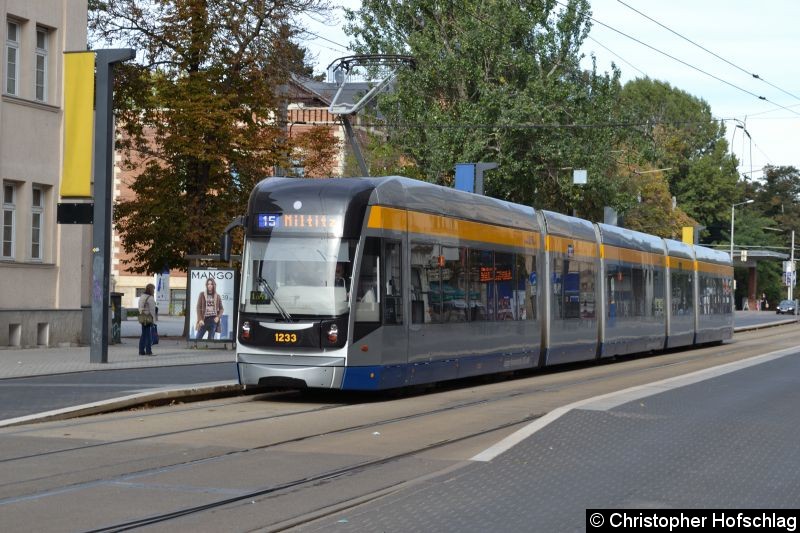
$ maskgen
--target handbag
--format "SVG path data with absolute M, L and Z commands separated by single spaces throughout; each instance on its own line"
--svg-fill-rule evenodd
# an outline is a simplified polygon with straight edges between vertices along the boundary
M 151 344 L 154 345 L 159 343 L 159 336 L 157 326 L 157 324 L 153 323 L 151 329 L 151 340 L 152 340 Z
M 154 323 L 153 317 L 150 313 L 140 312 L 138 316 L 138 320 L 140 324 L 146 326 Z M 148 294 L 146 297 L 147 298 L 151 297 Z M 147 307 L 145 304 L 144 308 L 146 309 Z

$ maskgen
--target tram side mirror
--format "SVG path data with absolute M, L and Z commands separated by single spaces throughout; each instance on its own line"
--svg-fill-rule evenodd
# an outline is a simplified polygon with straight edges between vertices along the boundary
M 222 234 L 220 253 L 220 261 L 225 262 L 231 261 L 230 260 L 232 242 L 232 238 L 230 232 L 226 232 Z

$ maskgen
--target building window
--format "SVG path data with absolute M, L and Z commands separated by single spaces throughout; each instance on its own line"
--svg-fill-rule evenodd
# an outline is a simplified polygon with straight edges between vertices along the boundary
M 13 259 L 15 252 L 14 246 L 15 242 L 14 238 L 15 230 L 15 185 L 4 181 L 3 187 L 2 222 L 2 248 L 0 251 L 0 258 L 5 259 Z
M 40 187 L 34 186 L 32 190 L 31 235 L 31 259 L 36 260 L 43 260 L 43 244 L 44 206 L 44 190 Z
M 8 20 L 7 25 L 6 41 L 5 82 L 5 90 L 8 95 L 17 95 L 18 91 L 18 69 L 19 47 L 19 24 Z
M 49 31 L 43 28 L 37 28 L 36 56 L 35 73 L 35 93 L 37 101 L 45 102 L 47 99 L 47 83 L 48 45 Z

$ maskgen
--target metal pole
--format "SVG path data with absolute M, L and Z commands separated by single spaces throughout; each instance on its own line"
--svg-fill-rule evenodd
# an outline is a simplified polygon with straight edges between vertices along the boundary
M 730 256 L 732 264 L 733 265 L 734 240 L 734 227 L 735 207 L 735 203 L 731 209 L 731 221 L 730 244 Z
M 90 363 L 108 363 L 109 282 L 110 276 L 111 211 L 113 176 L 112 171 L 114 139 L 113 116 L 113 64 L 134 58 L 134 49 L 107 49 L 96 51 L 95 98 L 95 131 L 93 172 L 94 176 L 94 209 L 92 263 L 92 313 L 90 357 Z
M 792 230 L 791 235 L 791 244 L 790 261 L 791 277 L 789 281 L 788 288 L 788 300 L 793 300 L 793 287 L 795 280 L 795 269 L 794 256 L 795 234 L 795 230 Z
M 348 116 L 346 115 L 341 115 L 347 136 L 355 157 L 357 161 L 363 177 L 369 177 L 369 172 L 361 151 L 355 134 Z
M 735 208 L 736 206 L 749 204 L 754 202 L 754 199 L 749 199 L 742 202 L 733 204 L 731 208 L 731 223 L 730 246 L 730 255 L 732 266 L 734 262 L 733 258 L 734 248 L 734 230 Z

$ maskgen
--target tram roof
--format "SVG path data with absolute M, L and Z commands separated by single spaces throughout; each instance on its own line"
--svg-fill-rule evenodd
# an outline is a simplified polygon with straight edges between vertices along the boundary
M 614 246 L 660 254 L 664 254 L 664 242 L 662 238 L 630 229 L 620 227 L 601 223 L 596 224 L 600 230 L 601 240 L 602 243 Z
M 664 239 L 667 247 L 667 252 L 669 256 L 694 260 L 694 250 L 691 245 L 671 239 Z
M 533 208 L 481 195 L 466 192 L 418 180 L 397 176 L 378 178 L 359 178 L 372 181 L 376 185 L 369 202 L 373 205 L 384 205 L 431 213 L 516 228 L 541 231 Z
M 695 246 L 694 248 L 697 261 L 701 261 L 726 265 L 731 265 L 731 259 L 728 253 L 700 246 Z
M 588 241 L 595 242 L 596 238 L 594 230 L 594 224 L 586 220 L 550 211 L 542 211 L 545 221 L 548 234 L 559 235 Z
M 367 203 L 371 205 L 381 205 L 510 227 L 535 231 L 540 231 L 540 226 L 533 208 L 481 195 L 466 192 L 414 179 L 398 176 L 381 177 L 327 178 L 321 179 L 273 177 L 263 180 L 257 184 L 251 196 L 251 209 L 256 205 L 263 205 L 274 191 L 287 192 L 291 191 L 327 199 L 329 203 L 333 200 L 343 201 L 347 198 L 368 197 Z

